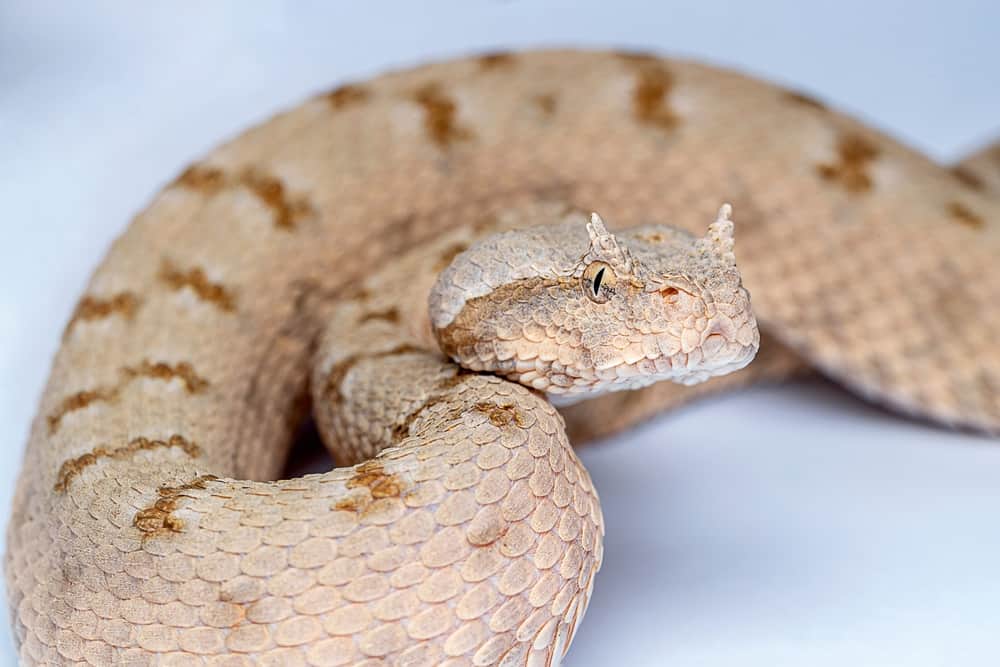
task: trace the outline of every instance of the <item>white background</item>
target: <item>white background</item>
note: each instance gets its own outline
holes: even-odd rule
[[[634,45],[734,65],[818,94],[840,108],[857,112],[943,161],[954,158],[1000,131],[1000,5],[989,2],[754,2],[528,2],[178,3],[142,10],[132,3],[8,2],[0,5],[0,373],[0,514],[6,519],[27,428],[63,326],[92,268],[128,219],[182,166],[221,140],[320,89],[384,69],[491,47],[529,45]],[[713,399],[581,453],[602,495],[607,523],[606,558],[591,607],[569,657],[569,665],[812,665],[997,665],[1000,653],[1000,447],[985,438],[948,432],[873,409],[822,382],[807,382]],[[0,631],[0,664],[14,663],[12,639]]]

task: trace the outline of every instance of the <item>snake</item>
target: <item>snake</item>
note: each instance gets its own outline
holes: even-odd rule
[[[326,91],[219,146],[169,182],[112,245],[70,316],[30,433],[7,530],[5,573],[18,655],[25,665],[558,665],[581,624],[602,559],[603,522],[597,492],[570,444],[607,436],[697,395],[817,371],[870,400],[938,428],[1000,431],[1000,223],[998,150],[986,151],[953,168],[942,165],[811,96],[732,71],[642,52],[550,50],[486,53],[389,73]],[[290,449],[312,422],[331,452],[335,468],[298,477],[284,473]]]

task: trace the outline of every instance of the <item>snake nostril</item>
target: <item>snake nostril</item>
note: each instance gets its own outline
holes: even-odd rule
[[[679,295],[679,290],[674,287],[668,287],[660,291],[660,292],[664,300],[667,304],[672,305],[676,303],[678,299]]]

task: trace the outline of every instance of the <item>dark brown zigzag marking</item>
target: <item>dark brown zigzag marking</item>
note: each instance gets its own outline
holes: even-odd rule
[[[873,182],[868,170],[871,164],[880,153],[878,147],[862,136],[855,134],[847,134],[840,138],[837,145],[838,162],[821,164],[817,166],[817,173],[825,180],[839,184],[849,192],[856,193],[866,192],[872,188]]]
[[[102,445],[95,447],[92,451],[72,459],[67,460],[61,465],[54,488],[57,493],[65,492],[74,478],[81,474],[83,470],[103,459],[124,460],[129,458],[140,451],[162,448],[178,448],[192,458],[199,456],[201,451],[197,445],[180,435],[173,435],[167,441],[153,440],[143,437],[139,437],[132,440],[125,446],[113,449]]]
[[[146,377],[168,381],[175,378],[181,379],[189,393],[198,393],[209,386],[209,382],[196,374],[190,363],[182,362],[174,366],[161,362],[151,362],[144,359],[138,366],[121,368],[122,381],[113,387],[81,391],[71,395],[62,401],[57,409],[47,417],[50,435],[56,432],[66,414],[86,407],[97,402],[112,402],[118,399],[125,384],[138,377]]]
[[[201,475],[186,483],[175,487],[163,486],[158,489],[158,498],[152,505],[137,512],[133,520],[133,526],[143,533],[142,540],[169,533],[180,533],[183,528],[183,521],[172,514],[178,507],[179,499],[185,496],[183,492],[193,490],[204,490],[209,483],[218,479],[213,475]]]
[[[209,386],[209,382],[197,374],[189,362],[181,362],[173,366],[163,362],[151,362],[144,359],[138,366],[122,368],[122,373],[126,382],[138,377],[146,377],[168,381],[175,378],[182,380],[188,392],[194,394],[198,393]]]
[[[365,102],[370,98],[371,94],[369,90],[359,85],[349,84],[337,88],[326,94],[326,98],[334,109],[339,110]]]
[[[975,229],[981,229],[985,224],[984,219],[975,213],[966,206],[957,201],[950,201],[947,205],[947,211],[955,221],[968,227]]]
[[[207,196],[215,195],[226,188],[240,185],[246,188],[271,210],[274,216],[274,225],[279,229],[287,231],[294,230],[299,220],[315,214],[314,208],[304,199],[292,197],[280,179],[255,169],[248,169],[232,178],[218,168],[201,165],[192,165],[175,180],[174,185],[196,191]]]
[[[189,287],[200,299],[216,306],[223,311],[231,312],[235,309],[235,298],[231,291],[222,285],[209,281],[202,268],[193,268],[186,271],[181,270],[168,260],[164,260],[161,266],[159,278],[171,288],[176,291]]]
[[[294,199],[290,197],[284,185],[278,178],[253,170],[248,170],[242,174],[241,183],[262,201],[274,214],[274,225],[280,229],[293,230],[300,219],[313,215],[314,211],[311,205],[303,199]]]
[[[65,398],[54,412],[47,417],[48,429],[50,435],[54,434],[58,429],[64,416],[71,412],[83,409],[96,402],[110,402],[116,400],[118,393],[118,387],[108,389],[102,388],[80,391]]]
[[[86,296],[78,303],[71,318],[64,331],[64,336],[68,336],[76,324],[83,321],[91,321],[108,317],[118,314],[131,321],[142,302],[134,293],[126,291],[104,298]]]
[[[436,83],[431,83],[414,92],[414,100],[424,109],[424,128],[431,141],[443,148],[450,146],[453,142],[469,140],[474,136],[470,130],[458,124],[456,120],[457,106],[453,100],[442,92],[440,85]]]

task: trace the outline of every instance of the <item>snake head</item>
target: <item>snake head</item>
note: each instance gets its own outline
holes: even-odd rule
[[[645,225],[612,235],[596,212],[587,219],[574,212],[556,224],[500,233],[486,238],[457,256],[438,278],[430,297],[432,326],[442,351],[467,369],[494,373],[553,395],[585,396],[606,391],[639,388],[664,379],[691,385],[744,367],[754,358],[759,344],[759,332],[734,259],[731,207],[724,205],[702,239],[667,225]]]

